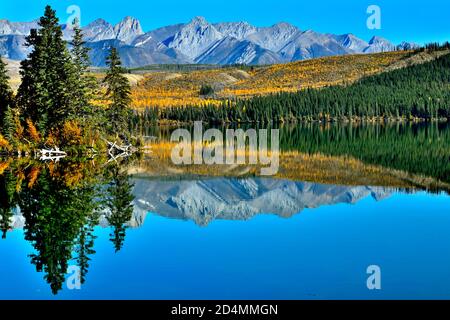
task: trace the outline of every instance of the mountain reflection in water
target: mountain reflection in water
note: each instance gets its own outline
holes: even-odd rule
[[[261,178],[247,174],[237,177],[232,174],[224,177],[224,171],[175,172],[162,157],[157,159],[154,155],[126,159],[118,164],[107,163],[106,159],[85,160],[65,159],[59,163],[43,162],[32,159],[0,159],[0,228],[3,239],[0,243],[0,255],[6,257],[0,268],[0,295],[29,298],[52,297],[47,291],[62,297],[121,298],[239,298],[252,291],[251,298],[304,298],[301,279],[313,287],[314,272],[324,268],[316,259],[315,252],[322,252],[324,244],[331,243],[328,233],[339,232],[355,237],[334,250],[350,256],[364,267],[378,261],[369,261],[354,243],[386,243],[379,249],[388,250],[396,244],[403,260],[423,257],[423,261],[440,261],[442,267],[450,266],[450,261],[442,261],[450,248],[443,230],[450,226],[445,214],[450,207],[448,182],[449,131],[447,127],[399,127],[309,127],[283,128],[281,151],[290,154],[291,159],[281,158],[282,175],[271,178]],[[204,285],[204,291],[195,291],[197,283],[187,284],[182,295],[177,295],[184,280],[159,270],[161,277],[175,291],[143,291],[140,286],[151,285],[149,278],[142,271],[140,283],[128,291],[108,291],[110,284],[98,284],[104,274],[135,267],[134,260],[148,267],[151,259],[155,269],[160,262],[170,270],[181,261],[169,260],[170,254],[182,247],[184,251],[178,253],[192,276]],[[218,261],[230,269],[222,270],[217,264],[208,268],[218,268],[215,281],[235,293],[231,296],[221,295],[200,277],[196,270],[213,259],[214,246],[221,248],[224,260]],[[79,266],[82,290],[78,293],[67,290],[65,283],[69,266]],[[305,278],[292,281],[299,274],[285,266],[293,263],[298,266],[297,253],[306,250],[303,263],[316,261],[315,268],[305,270]],[[230,241],[220,228],[244,238],[249,231],[259,243],[248,240],[248,246]],[[258,252],[271,248],[264,238],[273,242],[272,254],[278,257],[280,264],[261,256],[250,259],[252,250]],[[238,292],[231,287],[245,280],[251,268],[256,279]],[[358,231],[369,223],[363,219],[371,219],[380,232],[367,235]],[[34,267],[33,274],[26,273],[30,283],[25,283],[20,274],[11,277],[11,270],[24,269]],[[413,258],[399,247],[406,245],[402,239],[417,242]],[[447,275],[427,269],[423,282],[432,284],[434,275],[442,277]],[[245,261],[250,269],[233,269],[236,255]],[[116,275],[119,287],[133,286],[133,280]],[[394,297],[401,298],[414,291],[397,287]],[[345,296],[357,298],[363,293],[355,289],[348,289]],[[330,259],[325,264],[345,262],[329,251]],[[261,278],[275,278],[263,288],[259,287]],[[33,284],[46,293],[36,293],[28,287]],[[200,244],[209,250],[203,252],[196,235],[206,237]],[[290,251],[284,251],[287,241],[293,242]],[[159,132],[158,139],[166,142],[165,134]],[[340,216],[348,220],[334,226]],[[243,224],[256,227],[255,232],[245,228]],[[195,229],[188,227],[185,221],[193,222]],[[147,245],[151,248],[151,252],[141,253]],[[410,228],[414,233],[400,236]],[[341,276],[352,278],[354,273]],[[324,286],[316,290],[328,291]],[[259,297],[256,292],[267,292]],[[301,229],[307,239],[302,238]]]
[[[147,212],[153,212],[164,217],[187,220],[193,220],[197,225],[205,226],[213,220],[247,220],[258,214],[273,214],[287,218],[299,213],[306,208],[316,208],[322,206],[343,203],[353,204],[369,195],[378,200],[382,200],[396,190],[392,188],[374,187],[355,187],[327,185],[276,179],[258,178],[235,179],[231,178],[214,178],[204,180],[156,181],[145,179],[134,179],[134,193],[135,198],[134,205],[135,209],[131,223],[132,226],[139,226],[144,223]]]

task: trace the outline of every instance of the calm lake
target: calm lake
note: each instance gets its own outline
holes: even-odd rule
[[[146,128],[139,131],[150,138],[148,153],[108,162],[108,157],[98,156],[91,159],[63,159],[58,162],[41,161],[37,159],[0,159],[0,222],[2,237],[0,241],[0,299],[438,299],[450,297],[450,127],[444,124],[326,125],[310,124],[280,128],[280,172],[272,177],[260,177],[251,167],[191,166],[177,167],[171,163],[166,150],[173,128]],[[381,290],[368,290],[368,266],[379,266]]]

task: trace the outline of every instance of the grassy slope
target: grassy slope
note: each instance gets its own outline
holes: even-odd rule
[[[8,75],[10,76],[10,84],[14,91],[19,87],[20,83],[21,82],[19,73],[20,63],[19,61],[15,61],[6,59],[3,59],[7,66]]]
[[[133,86],[133,108],[140,109],[150,106],[167,106],[200,105],[208,103],[218,103],[221,99],[239,97],[251,97],[257,95],[265,95],[278,92],[294,92],[307,87],[314,88],[345,83],[354,81],[364,76],[399,68],[418,63],[422,63],[434,58],[441,53],[430,54],[426,53],[417,54],[411,57],[409,52],[392,52],[376,54],[337,56],[262,67],[244,68],[235,67],[186,71],[170,71],[165,68],[148,71],[144,70],[136,70],[127,76]],[[7,61],[12,85],[15,90],[20,83],[19,68],[19,63],[15,61]],[[216,95],[206,98],[199,96],[199,89],[203,84],[208,84],[216,88]],[[97,69],[96,77],[100,80],[105,75]]]
[[[199,105],[217,101],[224,98],[243,97],[250,97],[256,95],[264,95],[281,91],[291,92],[308,87],[319,87],[340,84],[354,81],[364,76],[381,72],[406,60],[411,53],[405,52],[386,53],[363,55],[354,55],[330,57],[262,67],[258,67],[253,70],[242,70],[238,68],[217,69],[186,72],[154,72],[145,74],[144,79],[133,89],[134,107],[138,109],[148,106],[177,106],[189,104]],[[216,94],[207,100],[199,96],[199,90],[202,84],[208,84],[216,88]]]

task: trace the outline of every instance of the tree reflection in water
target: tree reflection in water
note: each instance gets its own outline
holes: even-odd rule
[[[125,239],[126,223],[130,220],[132,213],[132,187],[123,166],[119,164],[105,166],[101,165],[90,165],[86,162],[42,163],[31,161],[15,161],[13,167],[10,160],[0,176],[0,223],[3,239],[10,226],[10,221],[15,209],[20,211],[25,221],[24,230],[25,239],[31,243],[36,251],[29,255],[38,272],[44,272],[44,277],[55,295],[62,289],[68,267],[72,259],[80,270],[80,282],[84,284],[88,270],[90,258],[94,253],[94,228],[98,223],[101,214],[105,214],[113,230],[111,240],[116,251],[120,250]]]
[[[79,267],[80,283],[85,283],[91,259],[95,253],[94,246],[95,240],[94,229],[100,222],[100,218],[111,227],[110,238],[116,253],[124,246],[127,228],[133,214],[133,186],[126,172],[128,167],[135,164],[133,159],[124,159],[121,163],[105,164],[106,160],[86,161],[65,160],[59,163],[44,163],[31,159],[0,159],[0,226],[2,238],[6,238],[14,217],[23,216],[25,238],[35,249],[30,255],[31,261],[44,276],[54,294],[61,291],[69,264],[75,264]],[[379,186],[420,189],[438,193],[442,191],[449,193],[450,164],[448,160],[450,155],[450,126],[446,124],[384,124],[371,125],[361,124],[342,125],[338,124],[299,124],[293,127],[285,126],[280,129],[280,144],[282,153],[305,155],[324,155],[328,157],[345,158],[380,167],[378,172],[385,173]],[[356,177],[361,181],[367,181],[365,176],[356,176],[350,167],[345,167],[345,181],[330,181],[325,183],[354,186]],[[172,128],[155,128],[142,134],[157,136],[162,145],[169,139]],[[166,164],[168,157],[158,162],[156,157],[149,157],[147,165],[143,160],[138,166],[145,171],[149,162],[154,172],[161,174],[159,165]],[[322,164],[320,156],[313,177],[307,181],[317,182],[332,169]],[[311,170],[307,157],[295,167],[288,167],[287,175],[300,169]],[[216,176],[224,175],[222,171],[217,172],[209,170],[202,174]]]

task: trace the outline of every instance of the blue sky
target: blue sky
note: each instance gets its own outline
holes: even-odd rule
[[[41,15],[46,4],[50,4],[57,10],[61,20],[66,21],[68,16],[65,12],[68,6],[76,5],[80,6],[82,23],[86,24],[95,19],[100,17],[112,23],[116,23],[128,14],[140,20],[145,31],[166,25],[189,21],[193,16],[203,16],[211,22],[234,21],[244,20],[259,26],[267,26],[282,21],[289,22],[304,30],[311,29],[322,32],[337,33],[352,33],[367,40],[374,35],[383,36],[396,43],[404,40],[422,43],[432,41],[439,41],[450,40],[450,28],[448,23],[450,12],[450,0],[430,0],[426,1],[412,0],[354,0],[342,1],[322,0],[318,1],[288,0],[277,1],[267,0],[174,0],[167,1],[143,0],[124,1],[119,0],[3,0],[0,3],[0,18],[15,21],[27,21],[32,20]],[[367,15],[366,11],[368,6],[374,4],[381,8],[382,30],[369,30],[366,26]]]

